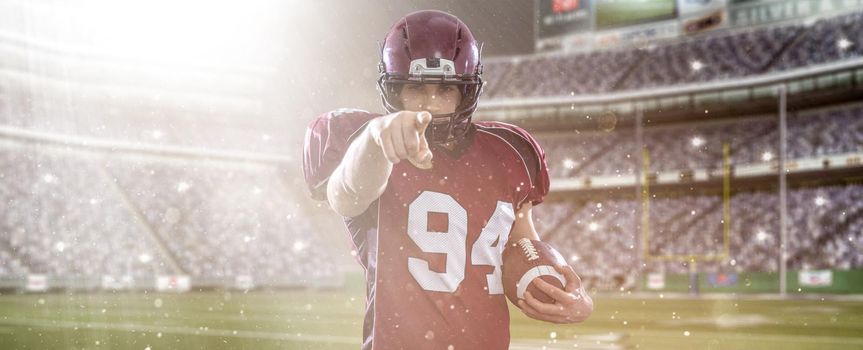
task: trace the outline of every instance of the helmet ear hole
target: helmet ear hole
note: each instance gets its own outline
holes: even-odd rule
[[[376,87],[379,93],[384,108],[388,113],[392,113],[403,110],[403,104],[400,97],[399,86],[400,85],[386,79],[385,75],[378,80]]]
[[[481,93],[483,86],[484,82],[480,81],[470,84],[465,84],[461,89],[462,99],[458,110],[468,110],[468,113],[472,114],[473,110]]]

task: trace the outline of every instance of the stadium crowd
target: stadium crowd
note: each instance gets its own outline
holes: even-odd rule
[[[337,267],[327,260],[327,254],[311,254],[309,248],[327,246],[308,233],[315,228],[297,214],[279,208],[295,208],[275,169],[264,167],[133,159],[94,159],[43,150],[6,148],[0,154],[4,187],[0,185],[0,199],[8,209],[0,217],[0,277],[33,273],[79,276],[124,275],[139,277],[171,272],[157,244],[163,244],[187,274],[196,278],[228,278],[239,275],[251,275],[258,281],[335,275]],[[634,281],[638,258],[642,200],[622,198],[580,200],[576,199],[545,202],[535,209],[537,228],[549,242],[584,269],[585,278],[601,286],[617,286]],[[863,185],[853,185],[791,189],[789,193],[789,259],[791,268],[863,268],[863,252],[856,243],[863,238]],[[649,202],[648,251],[652,256],[677,255],[721,255],[724,243],[722,195],[683,192],[654,196]],[[704,271],[776,271],[778,264],[778,197],[775,190],[740,191],[730,198],[729,258],[721,262],[701,264]],[[678,273],[686,272],[686,267],[678,262],[648,261],[649,268]]]
[[[636,277],[640,252],[639,241],[644,233],[642,225],[642,207],[648,211],[646,270],[673,273],[688,273],[687,259],[665,260],[670,256],[698,256],[700,272],[777,272],[779,264],[779,228],[778,195],[775,189],[738,192],[730,198],[727,242],[724,233],[722,197],[720,193],[673,193],[653,197],[644,208],[641,199],[573,200],[545,203],[536,207],[538,226],[544,229],[545,239],[569,258],[582,277],[603,288],[632,287]],[[847,269],[863,267],[863,245],[858,243],[863,237],[863,184],[790,189],[788,201],[788,252],[790,269]],[[728,245],[727,259],[722,256],[726,241]]]
[[[720,31],[707,36],[636,47],[626,47],[583,53],[560,53],[492,58],[484,61],[484,77],[488,84],[485,94],[492,99],[508,99],[596,94],[703,82],[728,80],[802,68],[824,63],[835,62],[863,56],[863,11],[821,19],[814,22]]]
[[[730,164],[748,164],[775,161],[778,154],[779,132],[775,115],[754,118],[650,127],[644,129],[644,143],[650,155],[650,171],[661,171],[705,169],[721,169],[723,158],[722,144],[727,143],[730,148]],[[638,161],[634,133],[630,128],[613,131],[594,131],[541,134],[537,137],[546,151],[548,164],[553,178],[634,174]],[[832,107],[822,110],[789,113],[788,122],[788,159],[794,159],[857,152],[863,152],[863,106],[858,105]]]
[[[311,250],[327,246],[299,210],[292,193],[283,185],[284,177],[275,167],[189,158],[178,159],[71,151],[63,147],[2,140],[0,161],[0,278],[36,273],[60,276],[131,276],[135,278],[179,272],[197,279],[228,279],[242,274],[263,281],[334,277],[339,269],[327,254]],[[495,100],[605,93],[740,78],[790,70],[863,56],[863,13],[857,12],[807,23],[719,31],[705,36],[634,48],[622,48],[574,54],[545,54],[485,59],[486,97]],[[648,256],[723,254],[727,242],[728,258],[701,264],[703,271],[776,271],[778,267],[778,199],[775,189],[740,191],[731,196],[727,241],[721,194],[690,192],[668,193],[652,197],[647,208],[639,198],[573,198],[547,201],[534,210],[538,231],[567,257],[586,280],[598,287],[633,286],[639,268],[640,239],[646,231]],[[57,105],[39,102],[79,97],[59,96],[0,80],[0,126],[161,145],[273,153],[298,148],[256,126],[234,127],[225,113],[207,106],[223,96],[215,93],[191,107],[182,98],[169,104],[158,101],[86,96],[87,101],[114,101],[87,106]],[[788,195],[790,268],[863,268],[863,249],[857,244],[863,235],[863,184],[792,189]],[[766,116],[649,127],[643,132],[652,171],[720,168],[723,143],[729,143],[733,165],[774,161],[778,154],[776,117]],[[563,132],[536,135],[546,151],[552,178],[634,174],[639,165],[633,129],[621,128],[616,130]],[[849,105],[789,114],[788,157],[792,159],[863,151],[863,105]],[[219,105],[240,113],[260,113],[261,103],[252,95]],[[644,269],[685,274],[685,263],[647,258]],[[0,70],[21,71],[24,64],[43,64],[11,59],[0,63]],[[643,209],[648,208],[648,227],[641,227]],[[113,120],[132,111],[138,113],[120,123]],[[199,123],[200,115],[212,116],[212,123]],[[255,81],[239,81],[253,87]]]
[[[127,156],[111,157],[87,157],[78,153],[32,147],[8,146],[0,149],[0,200],[5,208],[0,218],[0,277],[34,273],[58,276],[130,276],[134,278],[151,277],[160,274],[184,274],[196,279],[230,279],[240,275],[250,276],[256,281],[290,280],[298,283],[336,277],[338,267],[323,254],[312,254],[310,247],[321,247],[320,237],[308,234],[313,225],[300,214],[277,168],[200,160],[142,159]],[[165,259],[172,258],[178,263],[181,271],[174,271]]]

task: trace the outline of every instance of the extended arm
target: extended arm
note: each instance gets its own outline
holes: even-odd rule
[[[359,215],[376,199],[381,195],[386,187],[389,176],[392,170],[393,163],[389,161],[370,135],[370,124],[360,135],[356,137],[349,147],[342,161],[333,172],[327,185],[327,198],[332,208],[342,216],[351,217]]]
[[[394,164],[409,158],[418,163],[430,163],[432,155],[424,135],[425,129],[431,120],[431,115],[426,112],[415,112],[403,111],[372,119],[368,124],[349,146],[341,162],[331,174],[327,187],[327,198],[332,208],[342,216],[351,217],[359,215],[384,192]]]

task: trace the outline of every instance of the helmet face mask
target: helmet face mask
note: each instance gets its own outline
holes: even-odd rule
[[[377,86],[380,93],[383,107],[389,113],[405,110],[401,92],[407,84],[437,84],[455,86],[461,95],[460,102],[452,113],[434,113],[432,121],[426,131],[426,136],[431,144],[449,144],[462,138],[468,133],[472,114],[476,108],[483,84],[481,77],[480,48],[467,27],[458,18],[443,12],[430,10],[412,13],[399,21],[391,28],[381,49],[380,75]]]
[[[458,91],[461,98],[453,111],[446,113],[433,113],[431,123],[426,130],[426,137],[431,143],[438,144],[450,143],[464,136],[468,130],[472,112],[476,109],[482,86],[482,80],[478,77],[461,80],[447,81],[417,77],[405,79],[401,78],[387,77],[382,75],[378,82],[378,88],[381,92],[382,102],[388,113],[393,113],[407,109],[403,102],[402,91],[405,86],[416,84],[436,84],[454,86]]]

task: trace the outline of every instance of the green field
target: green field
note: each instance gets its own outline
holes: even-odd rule
[[[362,292],[344,290],[340,291],[216,292],[200,292],[181,294],[132,293],[122,294],[21,294],[0,296],[0,349],[359,349],[364,302]],[[512,349],[573,349],[640,349],[863,349],[863,301],[695,299],[597,297],[595,312],[588,322],[578,325],[554,325],[531,320],[512,309]]]

